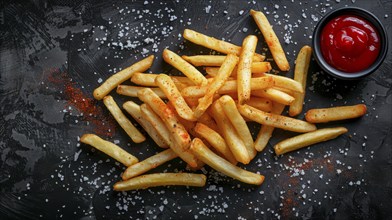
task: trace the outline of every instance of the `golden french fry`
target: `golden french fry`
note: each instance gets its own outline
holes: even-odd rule
[[[225,114],[223,109],[219,101],[215,101],[211,107],[211,111],[221,133],[225,139],[225,140],[236,160],[244,164],[248,164],[252,158],[247,149],[245,145],[239,136],[234,128]]]
[[[140,107],[142,117],[152,125],[155,129],[159,135],[163,140],[166,145],[167,147],[171,141],[170,136],[170,132],[167,128],[165,124],[161,118],[152,110],[150,106],[144,103]]]
[[[326,122],[342,120],[355,118],[363,116],[367,112],[367,108],[366,105],[362,104],[357,104],[359,105],[347,106],[341,106],[328,108],[314,109],[308,110],[305,117],[306,121],[313,123],[326,123]]]
[[[207,80],[203,75],[203,74],[199,72],[196,68],[180,57],[180,56],[166,48],[163,52],[163,59],[168,63],[180,71],[185,75],[194,83],[197,85],[207,85]]]
[[[265,98],[257,97],[252,96],[245,104],[246,104],[253,107],[263,111],[266,112],[271,112],[272,110],[272,101],[269,101],[271,100]]]
[[[182,58],[188,62],[195,66],[217,66],[217,67],[221,66],[224,61],[226,57],[225,55],[201,55],[189,56],[183,55]],[[258,56],[253,56],[252,59],[253,62],[261,63],[262,59]]]
[[[314,144],[330,140],[335,138],[340,135],[345,133],[349,130],[343,127],[336,127],[334,128],[330,128],[318,129],[318,130],[303,134],[284,140],[275,145],[274,148],[276,154],[279,155],[296,150]]]
[[[251,70],[252,62],[252,58],[254,55],[257,43],[257,37],[253,35],[248,35],[243,41],[242,48],[237,70],[237,84],[238,88],[237,90],[239,103],[242,104],[246,102],[246,101],[250,99],[251,89],[251,77],[252,75]]]
[[[157,167],[177,157],[177,154],[171,149],[167,149],[150,157],[144,160],[134,164],[130,166],[126,169],[122,175],[122,179],[125,180],[138,176],[147,172],[148,171]]]
[[[131,101],[130,101],[123,103],[123,108],[139,123],[154,141],[159,147],[163,148],[167,148],[169,146],[168,145],[162,137],[157,131],[151,123],[142,116],[141,110],[140,106],[135,103]]]
[[[168,75],[164,74],[160,74],[156,79],[156,83],[165,94],[166,96],[170,101],[181,118],[192,121],[196,121],[196,119],[194,113],[190,107],[188,105],[177,88],[174,83]]]
[[[136,177],[125,181],[117,182],[114,186],[114,191],[126,191],[140,189],[144,189],[152,187],[165,186],[173,185],[180,186],[190,186],[201,187],[205,186],[206,180],[206,176],[203,174],[179,173],[158,173],[156,174],[149,174]]]
[[[214,94],[222,87],[234,68],[238,61],[238,57],[237,56],[233,54],[232,54],[227,55],[227,56],[219,70],[218,74],[208,86],[206,91],[205,96],[200,99],[199,98],[199,103],[197,107],[194,112],[194,117],[199,118],[212,103]]]
[[[141,86],[153,87],[157,87],[157,85],[155,81],[156,77],[160,74],[148,73],[136,73],[132,75],[131,82]],[[177,87],[184,87],[188,86],[195,85],[189,78],[182,76],[170,76]]]
[[[232,164],[228,161],[212,152],[200,139],[194,138],[191,145],[190,150],[202,161],[216,170],[228,176],[248,184],[261,185],[264,180],[264,176],[259,174],[253,173],[236,166]]]
[[[192,167],[198,167],[198,162],[197,158],[188,151],[191,140],[190,136],[182,124],[177,121],[179,121],[177,117],[175,112],[164,103],[152,90],[147,88],[139,91],[138,94],[139,99],[148,104],[151,108],[163,121],[170,132],[173,141],[169,142],[169,147],[182,159],[186,162]]]
[[[223,138],[219,133],[208,127],[208,126],[201,123],[197,123],[194,129],[196,133],[206,140],[211,146],[227,160],[234,165],[237,164],[237,161]]]
[[[117,104],[112,97],[113,96],[106,96],[102,99],[105,105],[110,112],[118,123],[135,143],[140,143],[146,140],[144,136],[132,123],[123,113]]]
[[[233,99],[229,96],[225,95],[226,96],[222,96],[219,100],[223,110],[226,116],[229,120],[239,136],[242,140],[246,148],[251,159],[252,159],[256,156],[256,152],[254,148],[254,144],[252,136],[248,127],[244,119],[239,112]]]
[[[311,56],[312,52],[312,48],[308,46],[303,46],[305,47],[302,47],[297,57],[295,64],[294,76],[294,80],[298,82],[302,85],[304,92],[302,93],[296,93],[298,92],[293,93],[293,97],[296,99],[290,105],[289,111],[289,115],[293,117],[299,115],[302,111],[305,94],[306,83]]]
[[[254,78],[257,77],[256,74],[262,74],[268,72],[272,69],[271,64],[268,62],[253,62],[251,66],[251,71],[252,73]],[[206,67],[205,69],[207,74],[210,76],[214,77],[217,75],[219,68],[217,67]],[[231,77],[237,77],[237,66],[232,72]]]
[[[254,144],[255,149],[260,152],[265,149],[266,146],[268,142],[271,137],[274,130],[274,127],[272,126],[262,125],[260,129]],[[272,113],[277,115],[281,115],[285,107],[285,105],[278,103],[274,102],[272,106]]]
[[[95,99],[100,100],[108,94],[121,83],[132,77],[133,74],[137,72],[141,72],[145,71],[150,68],[152,64],[154,59],[153,55],[150,56],[142,60],[137,62],[129,67],[111,76],[102,84],[97,88],[94,90],[93,95]]]
[[[126,166],[130,166],[138,162],[137,158],[131,154],[127,152],[118,146],[108,141],[104,140],[98,136],[94,134],[84,134],[81,138],[80,140],[81,142],[92,146],[100,151],[101,151]]]
[[[142,89],[147,88],[145,87],[134,86],[124,85],[118,85],[117,87],[117,91],[115,91],[119,94],[132,97],[137,97],[137,92]],[[161,98],[164,99],[168,98],[166,96],[160,88],[149,88]]]
[[[280,43],[267,18],[263,13],[259,11],[251,10],[250,13],[262,33],[274,59],[280,70],[285,71],[289,71],[290,67],[285,54]]]
[[[234,54],[238,56],[240,56],[241,51],[241,47],[235,45],[231,43],[216,39],[200,33],[193,30],[187,29],[185,29],[183,35],[184,38],[198,45],[204,46],[204,47],[215,50],[221,53],[228,54]],[[254,55],[259,57],[259,59],[263,60],[265,59],[264,55],[256,54]]]
[[[274,85],[274,81],[272,77],[267,76],[265,77],[251,78],[251,88],[252,92],[255,90],[260,90],[268,88],[270,88]],[[189,86],[181,91],[182,96],[186,98],[203,97],[206,93],[208,88],[205,86]],[[218,90],[218,94],[223,94],[236,93],[238,87],[237,80],[230,80],[225,82],[223,86]]]
[[[272,101],[280,103],[285,105],[289,105],[294,101],[294,97],[293,97],[282,91],[272,88],[269,88],[265,89],[252,91],[252,95],[269,99]]]
[[[290,78],[282,76],[271,74],[266,74],[264,75],[273,77],[275,84],[274,86],[289,90],[290,91],[301,93],[305,92],[304,91],[304,89],[301,83],[294,80]]]
[[[316,130],[316,126],[305,121],[300,120],[279,115],[268,113],[262,111],[247,105],[238,105],[238,109],[241,114],[245,117],[254,121],[261,124],[271,126],[278,128],[295,132],[308,132]]]

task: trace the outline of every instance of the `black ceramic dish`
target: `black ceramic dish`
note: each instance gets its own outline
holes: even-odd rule
[[[347,7],[341,8],[331,11],[322,18],[314,29],[313,38],[314,57],[322,69],[326,72],[335,77],[342,79],[349,80],[353,80],[360,79],[369,75],[375,71],[383,62],[387,54],[388,48],[388,39],[386,31],[384,27],[378,18],[373,14],[366,10],[360,8],[354,7]],[[329,21],[338,16],[348,14],[355,15],[363,18],[370,22],[375,27],[378,32],[380,36],[380,44],[381,42],[380,52],[375,62],[368,68],[359,72],[351,73],[347,73],[339,70],[335,68],[327,63],[323,56],[320,48],[320,44],[321,34],[324,27]]]

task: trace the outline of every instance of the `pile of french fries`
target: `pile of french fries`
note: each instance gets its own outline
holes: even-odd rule
[[[114,190],[121,191],[168,185],[204,186],[206,182],[205,174],[187,173],[167,173],[149,174],[145,173],[177,157],[185,161],[191,170],[198,170],[206,164],[219,172],[245,183],[259,185],[263,183],[265,177],[257,172],[250,172],[236,165],[240,163],[247,164],[261,151],[266,147],[274,129],[278,128],[303,134],[282,141],[274,146],[275,152],[279,155],[336,137],[348,131],[344,127],[317,129],[313,123],[321,123],[336,120],[358,117],[366,113],[366,106],[361,105],[309,110],[306,116],[306,121],[293,118],[302,112],[308,70],[312,49],[305,45],[298,54],[293,79],[268,73],[271,69],[271,63],[264,61],[265,57],[256,53],[258,38],[253,35],[247,36],[240,47],[186,28],[183,35],[186,40],[226,55],[209,55],[181,56],[168,49],[163,50],[163,60],[184,74],[184,76],[170,76],[166,74],[143,73],[153,65],[154,55],[150,56],[113,75],[94,91],[94,97],[98,100],[102,100],[115,119],[135,143],[142,143],[147,138],[131,122],[109,94],[116,87],[119,94],[140,99],[143,103],[139,105],[132,101],[125,102],[122,107],[145,131],[163,151],[141,161],[118,146],[93,134],[84,134],[80,141],[98,149],[125,165],[127,169],[122,174],[122,180],[114,185]],[[277,37],[267,19],[262,12],[250,10],[251,15],[260,29],[276,63],[281,71],[288,71],[290,68],[284,52]],[[251,121],[262,124],[255,141],[247,124]],[[285,106],[289,106],[289,117],[282,115]],[[127,79],[135,85],[122,85]],[[203,66],[206,73],[201,73],[199,66]]]

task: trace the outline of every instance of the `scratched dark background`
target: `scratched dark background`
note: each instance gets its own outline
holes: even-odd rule
[[[267,15],[282,43],[292,68],[288,73],[280,73],[292,77],[294,60],[300,48],[306,44],[310,45],[312,31],[319,18],[332,9],[347,6],[363,7],[376,14],[391,34],[392,1],[373,1],[187,1],[75,1],[71,0],[53,1],[40,0],[30,1],[1,1],[0,17],[0,219],[154,219],[228,218],[233,219],[389,219],[392,214],[392,122],[391,115],[392,59],[389,52],[383,65],[371,76],[359,81],[347,82],[334,79],[324,74],[313,60],[309,72],[305,111],[311,108],[366,103],[369,112],[363,118],[317,126],[322,127],[342,125],[349,129],[348,133],[334,140],[276,158],[271,149],[276,142],[295,134],[277,129],[267,148],[246,168],[266,175],[264,184],[258,187],[250,186],[220,175],[206,167],[208,182],[206,188],[163,187],[124,193],[113,192],[112,188],[124,168],[101,153],[94,151],[88,146],[79,144],[79,137],[84,133],[93,132],[121,146],[141,159],[160,150],[149,141],[135,145],[115,123],[102,103],[92,100],[92,91],[110,75],[147,55],[154,54],[157,58],[150,72],[177,73],[161,61],[161,52],[166,46],[182,54],[210,53],[207,50],[184,41],[180,35],[184,28],[191,28],[218,38],[224,38],[240,45],[245,35],[252,34],[259,36],[258,51],[271,57],[255,24],[249,14],[250,9],[268,11]],[[185,171],[183,162],[175,160],[151,172],[172,171]],[[119,103],[128,99],[112,93]],[[251,123],[252,130],[257,134],[259,126]]]

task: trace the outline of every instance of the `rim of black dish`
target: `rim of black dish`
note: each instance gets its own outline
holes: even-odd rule
[[[314,30],[313,36],[313,40],[314,56],[316,60],[322,69],[331,75],[341,79],[351,79],[353,80],[362,78],[370,74],[376,70],[383,62],[386,56],[388,49],[388,39],[386,31],[380,20],[376,16],[370,12],[364,9],[356,7],[344,7],[333,10],[329,12],[319,21]],[[371,66],[366,69],[356,73],[349,73],[338,70],[327,63],[324,58],[321,52],[320,45],[320,36],[323,28],[329,21],[338,16],[344,14],[350,14],[359,16],[365,19],[372,24],[379,33],[380,41],[380,51],[378,56],[375,62]]]

